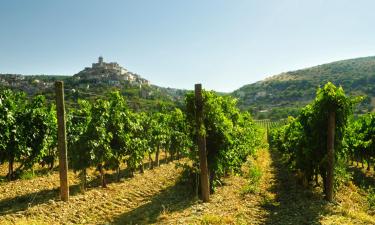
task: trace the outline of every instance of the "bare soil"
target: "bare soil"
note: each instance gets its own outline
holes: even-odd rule
[[[360,181],[366,182],[371,185],[375,184],[373,171],[369,172],[358,167],[351,167],[355,179],[336,194],[336,200],[334,204],[325,202],[319,188],[304,188],[298,184],[294,175],[285,167],[278,153],[266,149],[260,150],[256,159],[251,160],[251,166],[255,165],[261,169],[262,177],[259,184],[258,191],[251,193],[244,192],[245,188],[249,183],[246,172],[249,168],[245,166],[243,175],[232,175],[224,179],[223,186],[219,187],[212,196],[209,203],[202,203],[195,195],[193,190],[181,181],[182,169],[176,166],[176,162],[165,164],[152,170],[145,170],[144,174],[136,173],[135,177],[123,179],[119,182],[115,182],[114,173],[108,176],[110,182],[107,188],[98,187],[98,181],[94,179],[85,193],[79,193],[78,181],[73,173],[69,171],[71,197],[69,203],[59,202],[58,177],[58,172],[42,173],[38,177],[27,180],[20,180],[0,183],[0,224],[133,224],[278,224],[282,225],[293,224],[375,224],[375,217],[373,213],[368,207],[366,199],[366,192],[360,188]],[[3,166],[0,170],[7,170]]]

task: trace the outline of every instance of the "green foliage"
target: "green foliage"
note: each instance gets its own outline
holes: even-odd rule
[[[216,183],[220,183],[220,178],[225,175],[231,172],[239,172],[241,166],[246,160],[248,155],[253,154],[257,146],[260,142],[260,138],[259,131],[256,127],[251,117],[248,113],[241,113],[236,106],[236,100],[228,96],[218,96],[213,92],[203,91],[203,111],[204,116],[203,120],[204,128],[196,129],[195,122],[195,102],[193,92],[186,95],[187,120],[189,125],[194,132],[192,134],[192,140],[196,140],[198,132],[203,133],[206,137],[207,156],[210,178],[211,189],[213,189]],[[193,165],[198,165],[197,148],[195,142],[189,157],[196,163]]]
[[[129,138],[127,144],[127,151],[124,153],[127,157],[126,162],[128,166],[132,172],[139,166],[143,169],[143,160],[145,155],[150,149],[149,134],[147,129],[149,129],[147,126],[147,115],[143,113],[144,114],[133,114],[131,118],[127,118],[130,122],[132,118],[132,121],[128,127],[128,133],[130,133]]]
[[[10,168],[16,160],[20,157],[20,153],[24,145],[23,142],[23,137],[21,131],[22,126],[20,125],[22,112],[26,103],[25,96],[19,93],[14,93],[9,90],[3,90],[0,95],[0,130],[1,128],[0,137],[0,163],[10,162]],[[8,176],[12,176],[13,170],[9,169]]]
[[[184,116],[180,110],[175,109],[170,112],[162,105],[159,106],[160,111],[147,113],[135,113],[129,107],[124,97],[118,92],[109,93],[108,100],[103,99],[99,99],[91,103],[79,99],[77,108],[71,110],[68,115],[68,126],[69,155],[72,168],[76,171],[80,171],[81,176],[85,182],[86,169],[95,165],[101,174],[103,187],[105,184],[105,170],[111,169],[117,171],[119,180],[119,172],[121,163],[125,162],[131,175],[139,167],[143,170],[143,161],[146,154],[151,154],[155,153],[158,157],[161,150],[169,151],[171,155],[183,153],[186,149],[187,137]]]
[[[354,117],[345,133],[344,146],[348,156],[352,160],[358,161],[362,161],[366,160],[370,164],[371,164],[375,155],[375,113],[369,113],[362,116],[355,120],[354,121]]]
[[[353,173],[348,171],[348,168],[346,160],[343,159],[343,157],[341,157],[337,159],[335,163],[334,174],[335,177],[334,182],[334,190],[337,192],[341,185],[348,184],[353,178]]]
[[[114,92],[110,94],[109,113],[109,119],[106,124],[106,128],[107,132],[111,133],[112,137],[110,143],[110,147],[112,151],[112,159],[107,163],[107,167],[114,169],[120,168],[121,159],[125,154],[128,148],[131,137],[130,137],[132,126],[130,115],[125,99],[121,96],[119,92]]]
[[[178,159],[189,154],[197,166],[196,147],[192,138],[196,136],[194,112],[195,107],[189,109],[187,113],[168,104],[158,103],[155,111],[145,112],[134,112],[120,92],[112,92],[107,96],[103,96],[99,99],[89,101],[78,99],[76,103],[72,103],[73,107],[67,107],[67,136],[69,167],[79,173],[84,186],[86,179],[86,170],[91,167],[96,167],[100,173],[103,186],[105,186],[105,170],[114,170],[119,172],[121,163],[125,163],[132,174],[139,166],[142,172],[144,156],[154,154],[158,165],[160,151],[165,151],[166,160]],[[50,164],[52,169],[56,153],[57,122],[56,117],[56,107],[52,104],[48,104],[44,96],[37,96],[31,99],[27,99],[25,94],[6,90],[0,93],[0,138],[0,163],[11,162],[10,165],[16,163],[21,166],[15,170],[17,174],[22,174],[22,171],[30,169],[35,163],[43,161]],[[236,101],[230,97],[218,96],[212,92],[204,92],[205,116],[204,122],[207,139],[208,158],[211,175],[211,184],[220,182],[221,177],[231,172],[239,172],[242,163],[246,161],[248,155],[252,155],[260,141],[260,132],[248,113],[241,113],[236,107]],[[10,177],[14,177],[14,168],[10,166]],[[193,97],[188,94],[187,99]]]
[[[83,100],[79,100],[77,108],[73,109],[68,113],[67,126],[68,154],[69,158],[70,166],[74,171],[84,170],[89,167],[93,165],[93,154],[94,154],[90,148],[89,143],[90,138],[88,132],[88,127],[91,122],[92,116],[91,110],[92,106],[89,102]]]
[[[87,129],[87,135],[91,138],[88,142],[89,149],[91,149],[93,157],[91,159],[95,165],[109,165],[107,163],[112,156],[112,152],[110,146],[111,139],[113,138],[113,134],[111,132],[107,131],[106,126],[110,117],[109,116],[109,101],[99,99],[93,104],[91,113],[92,117]]]
[[[47,114],[44,119],[46,121],[47,127],[47,134],[48,134],[45,140],[45,146],[46,150],[44,156],[42,156],[42,165],[44,164],[48,164],[50,169],[53,169],[54,163],[57,157],[57,128],[56,107],[53,103],[48,107],[47,112]]]
[[[179,158],[182,156],[187,154],[188,148],[192,146],[192,142],[190,138],[189,137],[189,131],[186,119],[186,116],[180,109],[176,108],[175,110],[171,112],[170,117],[168,122],[168,126],[170,130],[170,140],[169,147],[171,155],[172,158],[176,157]]]
[[[369,207],[371,210],[375,209],[375,190],[373,188],[369,188],[368,190],[367,188],[367,200]]]
[[[23,171],[31,168],[35,163],[40,162],[47,153],[56,146],[56,140],[54,137],[55,133],[52,129],[57,125],[53,115],[54,111],[54,105],[48,106],[43,96],[36,96],[30,100],[27,99],[25,94],[20,92],[14,92],[10,90],[3,90],[0,94],[0,147],[0,163],[9,162],[8,179],[13,179],[20,175]],[[20,165],[14,170],[14,165],[16,162]]]
[[[45,97],[40,95],[33,98],[31,102],[27,105],[22,119],[23,131],[25,142],[25,147],[22,152],[23,161],[20,169],[29,169],[36,163],[42,160],[44,156],[46,156],[48,150],[56,147],[56,133],[55,131],[57,122],[53,114],[56,115],[52,105],[52,108],[47,107]]]
[[[36,175],[35,174],[33,170],[29,170],[27,171],[23,171],[20,175],[20,179],[25,180],[30,180],[34,178],[35,178]]]
[[[288,124],[284,126],[271,131],[270,143],[272,147],[281,151],[288,159],[290,164],[293,168],[302,172],[307,181],[312,181],[314,175],[320,174],[323,178],[325,184],[327,169],[327,138],[328,116],[331,111],[336,114],[335,129],[335,157],[337,162],[339,162],[345,158],[345,148],[343,148],[343,139],[345,130],[347,126],[349,117],[352,113],[352,109],[357,100],[346,97],[342,87],[337,88],[331,83],[327,83],[323,88],[319,88],[315,99],[313,102],[302,109],[300,114],[296,119],[290,118]],[[348,175],[342,167],[342,164],[336,163],[336,171],[338,176],[335,177],[337,184],[348,179]]]
[[[249,172],[249,176],[248,174],[250,182],[250,183],[255,184],[259,184],[260,180],[262,176],[262,172],[259,167],[255,166],[251,166],[253,167],[250,167]]]
[[[170,131],[167,126],[168,124],[168,119],[169,121],[168,115],[162,112],[156,112],[151,114],[150,115],[150,124],[151,122],[150,129],[151,137],[150,141],[151,147],[154,151],[158,152],[162,148],[167,148],[168,142],[169,133]]]

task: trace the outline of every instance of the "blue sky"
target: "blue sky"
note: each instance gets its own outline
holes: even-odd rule
[[[119,1],[77,0],[52,1],[48,0],[0,0],[0,73],[43,74],[64,74],[73,75],[96,60],[99,55],[103,55],[106,61],[116,61],[131,71],[138,73],[155,84],[167,87],[193,89],[194,83],[201,82],[205,88],[221,91],[232,91],[246,84],[258,81],[268,76],[283,72],[343,59],[375,55],[375,1],[369,0],[239,0],[155,0]]]

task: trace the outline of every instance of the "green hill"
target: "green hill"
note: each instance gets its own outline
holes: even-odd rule
[[[108,93],[112,91],[118,91],[127,98],[127,102],[132,109],[138,111],[145,111],[154,110],[160,107],[160,104],[172,106],[180,106],[183,104],[184,96],[187,90],[160,87],[152,84],[146,84],[142,85],[137,83],[132,83],[128,81],[123,81],[116,83],[110,83],[108,79],[98,80],[82,80],[76,79],[72,76],[63,75],[28,75],[26,76],[18,74],[0,74],[0,89],[8,88],[26,92],[29,96],[33,96],[37,94],[42,94],[46,96],[48,101],[54,101],[55,94],[54,91],[54,82],[57,80],[64,80],[66,104],[69,106],[76,104],[77,99],[84,99],[93,100],[97,98],[103,98]]]
[[[252,84],[245,85],[232,93],[231,94],[239,99],[239,104],[242,109],[249,110],[257,119],[265,118],[276,119],[285,117],[289,115],[296,115],[301,107],[305,105],[314,98],[317,88],[330,81],[336,85],[342,85],[347,94],[355,96],[361,95],[366,96],[365,100],[360,104],[356,110],[357,113],[365,113],[374,109],[375,103],[375,56],[345,60],[334,62],[300,70],[283,73]]]
[[[118,91],[127,98],[127,102],[132,109],[138,111],[147,111],[157,109],[162,105],[181,106],[183,101],[186,90],[160,87],[152,84],[138,74],[130,71],[115,62],[105,62],[101,55],[96,62],[93,63],[76,74],[72,76],[52,75],[30,75],[26,76],[19,74],[0,74],[0,89],[5,88],[10,88],[14,90],[20,90],[25,92],[31,96],[38,94],[42,94],[46,96],[48,100],[54,101],[54,82],[57,80],[63,80],[65,83],[65,97],[67,105],[74,105],[78,99],[86,99],[93,100],[97,98],[105,98],[107,93],[113,91]]]

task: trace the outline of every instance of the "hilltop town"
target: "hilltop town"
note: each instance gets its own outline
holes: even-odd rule
[[[66,75],[32,75],[10,74],[0,74],[0,86],[24,91],[30,94],[39,93],[52,88],[55,80],[63,80],[70,84],[73,87],[78,87],[87,89],[99,85],[118,87],[129,86],[149,86],[150,82],[137,74],[129,71],[115,62],[108,63],[104,61],[102,56],[100,56],[97,63],[92,63],[92,67],[86,67],[81,71],[72,76]]]
[[[73,76],[75,80],[81,81],[85,83],[92,83],[96,84],[103,83],[107,83],[113,85],[120,85],[125,82],[128,82],[135,85],[149,85],[150,83],[149,81],[143,78],[139,75],[135,73],[130,72],[126,69],[120,66],[118,63],[115,62],[105,63],[102,56],[100,56],[97,63],[92,63],[92,67],[87,67],[83,70]]]
[[[137,109],[157,107],[159,101],[165,101],[170,103],[183,101],[186,90],[182,90],[173,88],[166,88],[152,85],[149,80],[143,78],[139,75],[129,71],[116,62],[105,62],[101,55],[96,63],[95,61],[90,67],[86,67],[74,75],[29,75],[13,74],[0,74],[0,89],[9,88],[13,90],[23,91],[30,96],[41,94],[47,97],[50,101],[54,101],[54,82],[58,80],[64,81],[65,91],[65,97],[68,103],[73,103],[80,99],[94,99],[99,96],[103,96],[108,92],[116,90],[120,91],[123,96],[127,97],[131,108]]]

